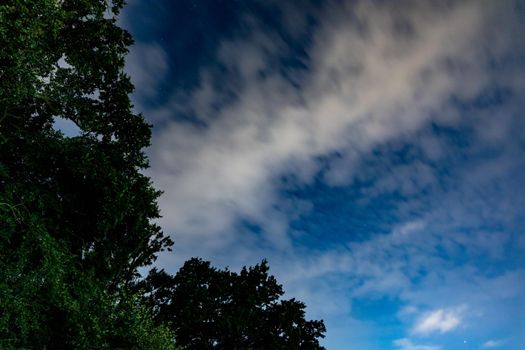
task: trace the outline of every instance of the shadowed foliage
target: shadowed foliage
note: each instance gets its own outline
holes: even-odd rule
[[[170,323],[176,335],[177,343],[192,349],[324,349],[319,345],[318,338],[324,337],[325,327],[322,321],[305,321],[305,304],[294,299],[280,300],[283,290],[274,277],[268,275],[268,265],[266,261],[253,267],[243,268],[239,274],[226,270],[219,270],[210,266],[209,262],[194,258],[185,263],[176,276],[170,276],[163,271],[153,270],[143,284],[147,293],[146,301],[153,307],[157,323]]]
[[[159,216],[156,201],[159,194],[140,170],[148,165],[142,149],[150,143],[150,128],[141,115],[133,113],[128,95],[134,88],[123,71],[126,49],[132,42],[130,35],[116,25],[115,17],[123,1],[101,1],[13,0],[0,3],[0,327],[0,348],[5,349],[115,349],[173,349],[172,336],[166,327],[153,325],[151,314],[128,289],[137,274],[137,268],[151,263],[159,251],[170,246],[171,242],[150,220]],[[79,136],[68,137],[52,128],[56,118],[68,119],[79,127]]]

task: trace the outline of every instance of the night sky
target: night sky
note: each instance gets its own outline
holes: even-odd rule
[[[295,297],[307,304],[307,318],[324,319],[328,329],[323,344],[329,350],[525,349],[525,62],[525,1],[378,1],[130,0],[119,21],[136,38],[125,66],[137,89],[132,97],[135,107],[153,126],[152,145],[147,151],[152,166],[146,173],[164,193],[159,202],[163,217],[158,223],[175,240],[174,252],[161,255],[156,264],[174,273],[188,257],[198,256],[234,270],[268,259],[272,273],[284,286],[287,298]]]

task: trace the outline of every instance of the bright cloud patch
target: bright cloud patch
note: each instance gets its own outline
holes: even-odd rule
[[[488,340],[483,344],[483,348],[496,348],[501,347],[506,343],[505,340]]]
[[[419,345],[413,344],[411,340],[406,338],[401,338],[403,339],[398,339],[393,342],[394,345],[400,350],[438,350],[442,348],[438,346],[424,345]]]
[[[488,80],[479,52],[485,44],[480,36],[492,6],[480,6],[467,2],[445,8],[418,1],[416,6],[404,6],[402,11],[386,2],[381,5],[364,1],[348,6],[329,6],[325,9],[309,50],[309,71],[298,72],[275,67],[275,62],[287,49],[286,44],[275,34],[264,30],[256,20],[248,22],[253,29],[247,38],[224,41],[219,48],[217,60],[223,72],[219,81],[213,78],[218,74],[212,69],[204,69],[201,74],[200,87],[182,99],[178,90],[165,106],[148,113],[154,119],[185,104],[188,113],[196,116],[200,123],[191,124],[186,121],[174,121],[158,132],[151,151],[152,175],[157,185],[165,192],[159,201],[164,214],[161,224],[179,234],[179,240],[185,240],[194,235],[204,235],[208,244],[214,248],[227,244],[240,218],[250,220],[261,227],[270,243],[286,248],[289,241],[286,230],[293,211],[281,209],[275,179],[290,172],[301,182],[309,184],[320,168],[317,158],[336,152],[344,154],[345,165],[331,167],[324,179],[330,184],[346,183],[355,173],[354,164],[376,146],[415,131],[429,121],[432,116],[452,123],[458,117],[446,107],[451,93],[461,97],[475,96]],[[137,78],[145,82],[145,91],[149,92],[149,84],[142,74],[136,73]],[[151,57],[160,56],[155,48]],[[158,71],[156,67],[151,74],[156,77]]]
[[[465,307],[461,307],[456,309],[439,309],[431,312],[423,316],[414,327],[414,332],[422,334],[428,334],[434,332],[445,333],[453,330],[458,327],[461,323],[463,311],[465,310]]]

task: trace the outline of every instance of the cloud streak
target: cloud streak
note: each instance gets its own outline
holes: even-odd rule
[[[304,183],[308,183],[319,170],[318,157],[341,151],[345,156],[346,167],[334,169],[325,178],[331,185],[346,181],[354,173],[351,165],[377,145],[413,132],[433,118],[452,120],[457,117],[451,112],[442,110],[450,95],[473,96],[484,86],[488,78],[478,55],[485,45],[478,39],[491,6],[481,6],[475,2],[462,2],[449,7],[418,2],[393,5],[359,2],[345,7],[328,6],[320,17],[320,25],[312,39],[308,60],[309,70],[293,72],[284,77],[275,66],[275,60],[287,50],[285,43],[273,33],[268,33],[253,22],[250,37],[224,42],[219,50],[218,61],[226,72],[217,82],[212,69],[202,71],[200,87],[187,99],[186,110],[197,117],[198,123],[175,121],[158,132],[151,153],[152,175],[156,183],[165,193],[160,202],[164,215],[162,225],[185,241],[188,235],[205,235],[215,249],[229,242],[240,217],[261,225],[267,239],[276,246],[285,247],[291,244],[286,234],[289,215],[279,208],[278,180],[280,175],[291,173]],[[181,106],[180,95],[175,94],[169,105]],[[298,77],[293,81],[289,80],[290,75]]]
[[[402,350],[438,350],[442,348],[438,346],[422,345],[417,345],[413,344],[411,340],[406,338],[402,338],[394,341],[394,345],[399,349]]]
[[[465,307],[462,307],[454,309],[441,309],[435,310],[424,315],[418,322],[413,329],[415,333],[423,334],[425,335],[430,333],[435,332],[445,333],[453,330],[460,326],[462,319],[462,314],[464,311]]]
[[[483,344],[483,348],[495,348],[502,347],[507,342],[504,340],[501,339],[497,340],[488,340]]]

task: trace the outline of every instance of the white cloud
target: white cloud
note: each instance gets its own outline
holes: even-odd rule
[[[396,347],[401,350],[438,350],[442,347],[439,346],[425,345],[419,345],[413,344],[411,340],[406,338],[400,338],[402,339],[398,339],[393,342]]]
[[[403,235],[401,236],[413,234],[412,233],[420,231],[425,228],[426,223],[422,220],[413,220],[415,221],[410,221],[399,226],[394,228],[393,234],[396,235],[401,235]]]
[[[126,71],[131,77],[132,82],[136,89],[134,98],[140,103],[141,99],[153,97],[159,93],[158,88],[165,77],[169,67],[167,54],[160,45],[153,43],[143,43],[139,42],[132,46],[129,53],[126,58]]]
[[[272,61],[287,48],[279,38],[253,25],[255,33],[247,39],[223,42],[218,59],[229,73],[216,83],[206,70],[202,74],[201,88],[186,99],[186,108],[193,111],[205,126],[176,121],[159,131],[150,153],[152,166],[150,174],[159,188],[165,191],[160,203],[164,217],[161,222],[168,232],[176,232],[178,241],[192,240],[191,236],[207,236],[211,249],[218,249],[228,243],[240,217],[253,221],[262,227],[267,240],[280,247],[290,246],[286,234],[289,214],[277,207],[283,202],[276,190],[275,182],[279,175],[292,171],[302,182],[308,182],[317,171],[316,157],[343,150],[345,154],[351,149],[357,159],[376,145],[416,130],[429,120],[431,113],[440,110],[451,93],[468,96],[475,94],[488,81],[478,54],[483,46],[480,39],[485,17],[492,7],[469,2],[441,8],[428,3],[411,6],[361,2],[344,7],[330,6],[320,18],[321,26],[314,36],[310,53],[310,71],[295,74],[300,84],[300,90],[274,68]],[[340,168],[332,168],[326,178],[331,184],[346,179],[353,173],[351,162]],[[181,107],[180,95],[176,94],[167,105]],[[154,80],[139,75],[137,79],[145,81],[146,92]],[[224,105],[225,91],[237,97]],[[160,108],[150,113],[166,115],[166,109]],[[432,174],[422,165],[421,172],[428,172],[428,181],[432,181]]]
[[[501,339],[499,340],[488,340],[483,344],[483,348],[495,348],[503,346],[506,342],[505,340]]]
[[[451,331],[457,328],[462,322],[463,315],[466,308],[465,306],[452,309],[439,309],[426,313],[416,324],[413,329],[414,333],[424,334],[424,335],[435,332],[444,333]]]

